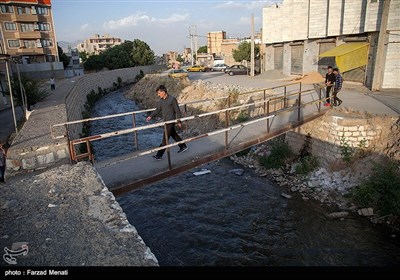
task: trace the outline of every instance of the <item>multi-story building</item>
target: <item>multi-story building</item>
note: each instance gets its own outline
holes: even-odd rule
[[[308,0],[283,0],[281,5],[273,5],[263,9],[263,44],[265,44],[265,70],[276,69],[288,75],[295,74],[302,74],[312,71],[317,71],[325,75],[328,65],[337,66],[343,74],[345,80],[358,81],[374,90],[379,90],[383,88],[400,88],[400,70],[399,66],[400,56],[400,46],[399,42],[400,30],[400,0],[364,0],[360,1]]]
[[[87,39],[82,42],[84,43],[78,44],[77,48],[79,52],[85,52],[90,55],[94,54],[99,56],[100,52],[106,50],[107,48],[122,44],[122,40],[119,38],[110,36],[109,34],[106,34],[102,36],[98,35],[100,34],[96,34],[92,37]]]
[[[55,62],[59,61],[51,5],[51,0],[0,0],[0,12],[1,52],[8,55],[23,64],[50,62]]]
[[[68,66],[67,66],[65,70],[65,74],[67,77],[71,77],[80,76],[84,74],[84,70],[83,67],[80,62],[79,51],[76,49],[72,49],[70,46],[67,53],[65,54],[70,58],[70,62]]]
[[[222,43],[225,38],[226,40],[226,32],[224,31],[216,31],[214,32],[208,32],[207,35],[207,52],[212,55],[220,57],[221,56],[222,48]]]

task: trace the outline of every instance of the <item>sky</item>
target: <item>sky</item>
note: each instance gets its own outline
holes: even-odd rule
[[[107,34],[127,40],[139,39],[147,43],[157,56],[170,51],[175,51],[181,53],[185,47],[190,48],[191,42],[189,36],[191,29],[193,34],[196,29],[199,47],[207,44],[206,38],[207,32],[224,30],[228,38],[245,37],[251,37],[251,17],[254,13],[255,32],[260,31],[262,24],[262,8],[282,1],[280,0],[245,1],[221,1],[207,0],[199,1],[193,0],[181,1],[161,0],[157,1],[113,0],[52,0],[52,7],[57,41],[63,41],[70,42],[81,41],[95,34]]]

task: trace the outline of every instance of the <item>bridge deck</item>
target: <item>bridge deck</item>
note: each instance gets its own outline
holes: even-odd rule
[[[189,150],[181,154],[177,154],[178,148],[177,146],[171,148],[171,170],[169,167],[167,156],[167,151],[161,161],[157,161],[150,155],[146,155],[138,157],[134,157],[135,153],[125,155],[120,157],[98,162],[95,162],[95,166],[105,183],[115,195],[121,194],[163,179],[191,169],[201,165],[230,155],[259,143],[264,142],[288,131],[304,123],[312,120],[324,114],[328,109],[323,108],[319,114],[317,109],[317,105],[313,105],[302,108],[300,122],[298,122],[298,110],[293,108],[294,110],[282,113],[274,117],[269,120],[270,128],[269,133],[267,129],[267,120],[262,121],[241,127],[233,129],[228,132],[228,148],[225,147],[225,133],[221,133],[197,139],[188,143]],[[159,136],[161,141],[162,135]]]

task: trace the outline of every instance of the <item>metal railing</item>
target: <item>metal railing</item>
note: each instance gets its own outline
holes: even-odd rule
[[[180,105],[184,110],[184,117],[179,120],[186,123],[191,120],[196,120],[205,117],[214,115],[225,114],[225,127],[177,142],[170,144],[166,136],[166,146],[153,148],[139,152],[123,160],[134,158],[152,153],[162,149],[166,149],[167,153],[169,168],[172,169],[171,162],[170,148],[185,143],[216,134],[225,133],[225,148],[228,148],[228,144],[229,131],[241,127],[263,121],[267,121],[267,134],[270,130],[270,120],[278,115],[289,111],[298,110],[297,119],[299,122],[301,118],[301,109],[306,106],[316,104],[319,113],[321,109],[321,104],[326,98],[321,98],[321,91],[323,87],[317,88],[318,99],[306,103],[302,103],[302,96],[315,92],[315,89],[302,91],[301,81],[294,83],[236,94],[236,97],[244,95],[262,93],[262,100],[246,104],[232,106],[233,93],[226,96],[188,102]],[[136,121],[136,115],[150,112],[156,108],[149,109],[92,118],[56,124],[51,126],[51,134],[53,139],[67,138],[69,143],[70,159],[76,161],[87,158],[93,163],[94,157],[90,145],[91,142],[116,136],[133,133],[135,141],[135,148],[139,151],[138,134],[139,131],[160,127],[164,128],[165,136],[167,132],[167,125],[173,123],[177,123],[178,119],[141,126],[137,126]],[[101,120],[124,116],[132,115],[132,128],[124,129],[100,134],[76,139],[69,139],[68,129],[70,125],[93,121]],[[229,112],[258,105],[263,108],[263,116],[240,124],[230,125],[231,119]],[[227,104],[227,108],[209,112],[188,116],[188,106],[201,103],[222,101],[220,100],[226,100]],[[79,154],[76,153],[76,145],[86,144],[86,152]],[[65,134],[58,136],[54,134],[54,128],[65,127]],[[288,92],[287,87],[299,84],[299,90],[296,92]],[[267,94],[267,91],[278,89],[283,87],[283,93],[273,94]],[[289,108],[288,101],[294,97],[296,97],[296,103]],[[281,104],[277,110],[277,104]],[[270,108],[273,103],[273,109]],[[118,163],[117,159],[114,163]]]

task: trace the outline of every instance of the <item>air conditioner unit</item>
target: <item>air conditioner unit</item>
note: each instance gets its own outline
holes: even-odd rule
[[[41,42],[37,42],[36,44],[37,48],[42,48],[42,43]]]

